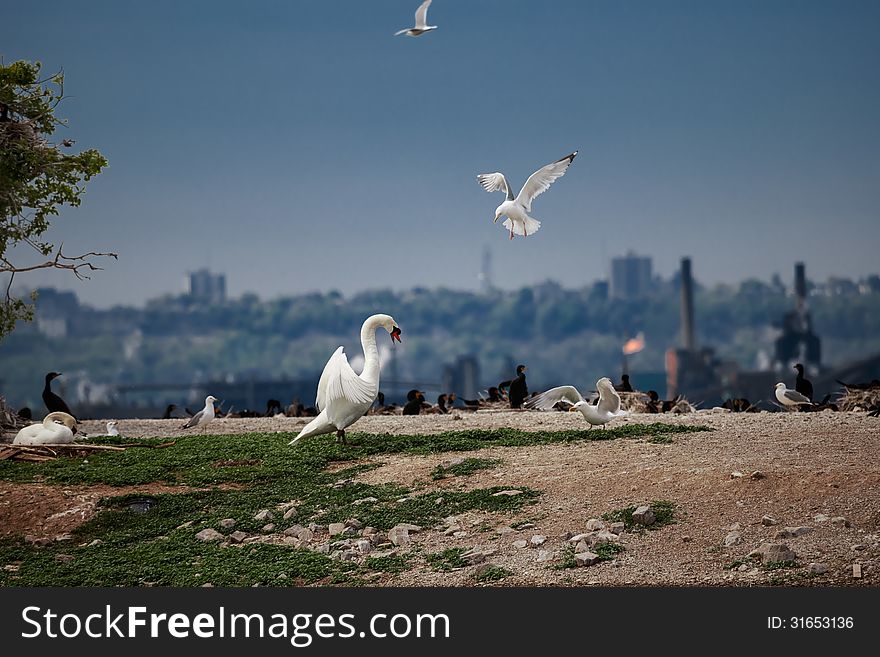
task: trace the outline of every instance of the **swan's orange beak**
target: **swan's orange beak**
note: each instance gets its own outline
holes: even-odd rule
[[[399,344],[401,341],[401,329],[395,325],[390,333],[392,343],[396,340]]]
[[[573,412],[577,410],[579,410],[575,407],[573,406],[567,411],[569,412]]]

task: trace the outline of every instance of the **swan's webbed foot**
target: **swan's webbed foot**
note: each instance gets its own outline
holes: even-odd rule
[[[343,445],[347,445],[347,443],[345,437],[345,431],[343,430],[337,430],[336,435],[336,442]]]

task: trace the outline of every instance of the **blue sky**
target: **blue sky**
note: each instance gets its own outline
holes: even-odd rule
[[[603,276],[605,259],[631,249],[651,255],[660,274],[670,275],[682,255],[693,256],[696,277],[709,283],[780,273],[789,281],[794,260],[805,259],[809,277],[860,276],[880,269],[880,2],[737,1],[434,0],[428,19],[440,29],[416,40],[391,34],[411,24],[417,0],[129,2],[32,0],[7,7],[0,28],[0,51],[5,61],[39,59],[48,71],[64,67],[69,98],[61,105],[78,147],[98,147],[111,163],[89,186],[82,207],[64,212],[49,235],[68,250],[116,250],[121,258],[83,284],[58,272],[31,275],[27,282],[69,288],[95,305],[141,301],[180,288],[185,271],[206,265],[227,273],[231,294],[253,291],[265,297],[315,290],[426,286],[476,288],[482,246],[492,248],[496,282],[507,289],[552,278],[574,288]],[[537,236],[511,241],[492,215],[503,196],[484,193],[474,179],[479,172],[503,170],[517,188],[533,170],[576,149],[581,152],[566,175],[534,203],[532,215],[544,222]]]

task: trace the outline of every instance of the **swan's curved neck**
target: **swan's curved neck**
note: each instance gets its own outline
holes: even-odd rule
[[[379,382],[380,365],[376,340],[376,331],[380,325],[374,321],[368,321],[363,324],[360,337],[365,359],[363,371],[360,376],[365,380]]]

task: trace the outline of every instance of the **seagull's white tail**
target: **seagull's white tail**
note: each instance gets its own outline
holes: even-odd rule
[[[503,223],[503,226],[516,235],[526,236],[531,235],[537,232],[541,226],[541,222],[530,217],[526,217],[524,223],[514,222],[508,217]]]
[[[302,438],[329,433],[335,432],[338,428],[329,422],[325,409],[302,429],[298,436],[288,444],[292,445]]]

